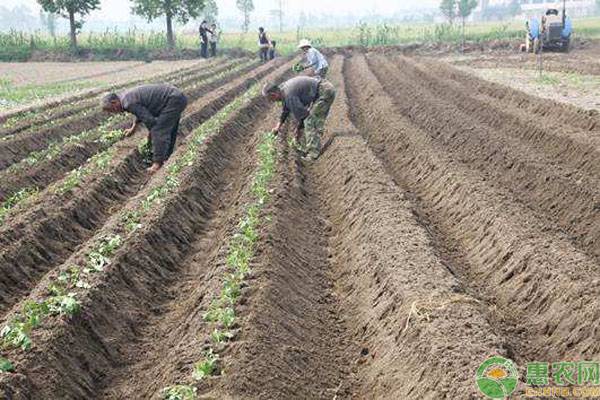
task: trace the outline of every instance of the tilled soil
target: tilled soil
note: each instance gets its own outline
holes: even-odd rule
[[[169,384],[193,383],[199,399],[415,399],[482,399],[473,379],[478,366],[493,354],[511,358],[520,366],[520,385],[514,397],[523,394],[526,362],[596,360],[600,352],[598,341],[600,234],[598,216],[598,115],[486,82],[439,61],[348,49],[331,58],[330,79],[338,90],[323,136],[323,155],[315,162],[306,162],[289,142],[295,126],[290,123],[278,139],[277,173],[271,184],[251,273],[236,309],[235,336],[219,353],[218,374],[197,382],[189,381],[194,362],[202,358],[212,326],[202,320],[227,271],[227,246],[249,201],[258,140],[277,120],[278,107],[258,97],[229,117],[223,129],[201,146],[199,159],[184,175],[181,186],[114,257],[107,273],[96,277],[82,297],[83,313],[69,319],[51,318],[33,335],[34,347],[30,352],[2,351],[15,364],[16,373],[0,375],[0,390],[14,399],[151,399]],[[41,211],[56,198],[43,196],[0,233],[3,252],[2,316],[5,321],[28,299],[38,299],[47,283],[70,264],[79,263],[98,238],[118,225],[119,216],[152,191],[154,178],[147,183],[133,139],[121,142],[109,175],[93,178],[73,194],[83,202],[63,205],[61,217],[51,218]],[[292,63],[265,65],[203,96],[193,106],[183,126],[188,132],[242,92],[252,78],[280,79],[288,75]],[[97,196],[104,191],[115,198],[104,201]],[[174,157],[180,156],[187,145],[184,139]],[[111,179],[130,179],[106,187]],[[130,162],[133,173],[121,171]]]
[[[83,110],[64,119],[49,117],[47,127],[34,126],[28,129],[3,138],[0,142],[0,171],[12,164],[21,160],[34,151],[42,150],[52,143],[59,143],[62,139],[93,128],[108,120],[110,114],[102,112],[99,106],[98,99],[94,99],[90,102],[86,101],[83,105],[77,107]],[[226,82],[227,78],[222,79],[210,85],[201,86],[197,88],[193,86],[186,91],[187,86],[192,85],[198,81],[212,77],[219,73],[228,71],[232,65],[216,68],[208,73],[202,69],[198,69],[187,74],[183,80],[179,75],[166,81],[180,86],[187,96],[193,99],[205,94],[207,88],[216,87]],[[256,65],[250,65],[237,73],[242,75],[256,67]]]

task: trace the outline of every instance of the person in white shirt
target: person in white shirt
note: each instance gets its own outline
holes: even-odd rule
[[[304,39],[299,42],[298,48],[304,52],[305,56],[305,63],[301,65],[301,69],[305,69],[312,68],[314,75],[323,78],[325,78],[328,72],[329,65],[327,61],[323,55],[318,50],[314,48],[309,40]]]
[[[210,56],[212,57],[216,57],[217,49],[217,45],[219,38],[220,34],[218,30],[217,26],[214,22],[211,26],[211,32],[209,36],[210,52]]]

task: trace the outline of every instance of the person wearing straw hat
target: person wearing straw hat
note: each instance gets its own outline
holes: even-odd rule
[[[300,65],[300,69],[306,69],[310,68],[313,70],[314,76],[325,78],[328,72],[329,65],[323,54],[313,47],[310,41],[306,39],[302,39],[297,47],[304,52],[305,56],[305,63]]]

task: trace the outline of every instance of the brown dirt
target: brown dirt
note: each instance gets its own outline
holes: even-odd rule
[[[97,230],[120,205],[140,190],[140,184],[147,179],[141,157],[137,149],[138,142],[145,134],[141,133],[117,144],[113,158],[109,167],[110,174],[91,174],[79,186],[80,190],[66,196],[57,195],[48,189],[35,198],[22,213],[18,213],[0,229],[0,270],[5,271],[0,278],[0,286],[3,294],[0,304],[2,310],[19,299],[19,295],[30,290],[41,276],[53,267],[63,262],[83,242],[91,238]],[[182,131],[189,132],[187,125],[196,126],[214,114],[246,89],[248,85],[273,70],[279,64],[275,63],[259,67],[250,73],[236,79],[210,93],[188,107],[186,117],[182,122]]]
[[[480,302],[463,292],[458,282],[435,255],[426,231],[413,216],[411,204],[390,178],[349,121],[343,85],[339,85],[337,98],[328,127],[327,151],[315,165],[308,166],[298,162],[296,156],[282,149],[273,207],[267,212],[274,218],[267,230],[265,244],[255,267],[256,282],[252,282],[243,311],[243,330],[226,362],[227,377],[211,382],[200,394],[205,399],[359,399],[438,398],[442,394],[449,398],[476,398],[471,379],[473,371],[489,352],[503,353],[502,344],[485,319]],[[332,62],[332,78],[341,84],[341,58]],[[453,373],[440,381],[439,364],[443,364]]]
[[[220,375],[195,383],[200,399],[291,399],[472,400],[481,398],[473,379],[476,368],[490,355],[503,355],[518,362],[521,382],[514,398],[523,395],[526,362],[595,360],[600,354],[598,343],[600,224],[597,215],[600,119],[596,113],[545,100],[473,77],[444,63],[430,59],[399,57],[396,52],[346,49],[331,57],[331,78],[339,92],[326,128],[324,152],[317,162],[306,163],[286,144],[294,126],[288,126],[279,141],[277,169],[251,275],[236,311],[236,336],[219,354]],[[29,352],[3,351],[15,364],[17,373],[0,375],[0,390],[16,399],[150,399],[168,384],[188,383],[193,363],[201,358],[211,326],[201,319],[226,270],[227,244],[247,203],[250,178],[256,164],[255,150],[260,135],[276,121],[277,108],[258,98],[230,117],[222,131],[202,144],[198,161],[181,180],[182,186],[160,206],[115,255],[108,271],[95,277],[90,290],[81,291],[85,311],[70,320],[51,318],[33,333],[34,348]],[[27,258],[18,256],[6,265],[0,277],[13,276],[5,288],[3,319],[9,318],[25,300],[38,298],[47,283],[70,264],[79,262],[104,233],[118,229],[120,213],[140,203],[164,172],[109,206],[85,204],[81,212],[103,212],[92,228],[75,238],[56,261],[30,263],[20,276],[14,266]],[[288,75],[290,64],[264,66],[197,101],[184,128],[191,129],[211,113],[209,101],[222,106],[243,90],[250,79]],[[125,149],[106,176],[96,176],[73,196],[92,201],[102,182],[129,176],[116,168],[136,152]],[[87,215],[76,216],[74,203],[65,207],[65,216],[48,223],[54,235],[66,235],[90,221]],[[37,237],[15,222],[14,228],[0,231],[6,250],[19,235],[29,237],[41,255],[53,248],[49,235]],[[20,221],[30,221],[58,200],[43,196]],[[15,290],[22,279],[28,287]],[[175,157],[185,150],[184,139]]]
[[[199,308],[194,314],[195,318],[180,310],[180,304],[169,302],[178,288],[188,290],[186,294],[202,298],[206,293],[197,290],[192,295],[193,283],[179,280],[181,271],[196,272],[202,278],[205,271],[195,264],[199,258],[191,253],[195,245],[200,252],[203,245],[210,244],[216,252],[221,244],[218,239],[206,236],[216,229],[215,235],[223,235],[236,226],[232,216],[241,210],[235,200],[244,184],[239,183],[229,188],[228,176],[238,179],[251,173],[252,169],[248,168],[258,133],[254,115],[264,108],[264,99],[257,98],[248,106],[232,115],[230,120],[218,134],[209,138],[201,147],[199,161],[181,179],[182,185],[174,195],[164,201],[164,206],[152,215],[147,225],[118,251],[106,273],[92,282],[92,289],[86,292],[83,301],[86,312],[70,321],[53,320],[48,323],[45,330],[36,332],[35,339],[39,345],[28,354],[14,354],[15,363],[28,372],[26,390],[32,398],[100,398],[102,386],[107,385],[106,389],[117,388],[122,377],[108,374],[117,367],[140,374],[137,388],[122,386],[123,392],[130,393],[137,398],[149,398],[144,395],[137,397],[140,390],[148,393],[188,374],[189,370],[180,369],[177,356],[165,357],[164,348],[171,348],[167,337],[161,337],[162,343],[153,342],[156,352],[151,355],[134,351],[146,348],[156,333],[147,323],[164,311],[165,318],[183,317],[176,326],[193,328],[202,322]],[[119,213],[115,213],[99,232],[64,263],[63,268],[80,260],[82,256],[107,230],[114,229],[119,223]],[[133,365],[137,362],[144,363],[146,357],[163,362],[170,367],[165,371],[153,364],[154,371],[160,371],[162,377],[159,381],[154,373],[147,376],[148,364]],[[211,224],[211,219],[219,217],[216,209],[231,205],[239,211],[229,210],[222,218],[233,221],[226,227]],[[201,346],[189,347],[190,343],[180,336],[174,335],[170,338],[180,340],[178,347],[183,350],[186,346],[191,358],[201,350]],[[150,183],[122,210],[133,206],[153,188]],[[288,63],[277,69],[271,76],[280,76],[290,70],[292,64]],[[195,308],[199,305],[180,292],[180,300]],[[79,361],[74,363],[70,355],[64,352],[65,346],[79,355]],[[253,141],[245,142],[247,131],[256,133]],[[43,281],[30,296],[40,296]],[[260,67],[265,72],[272,71],[277,64]],[[182,269],[188,253],[190,268]],[[164,168],[152,181],[157,180],[167,172]],[[177,151],[175,157],[186,150],[183,145]],[[196,331],[192,329],[187,334],[195,338]],[[131,398],[121,392],[116,398]],[[44,281],[56,275],[55,271],[45,277]],[[158,243],[162,251],[155,251]]]
[[[97,96],[97,90],[87,96],[76,96],[71,99],[63,101],[62,104],[56,103],[50,103],[49,105],[37,107],[25,118],[15,123],[9,127],[5,127],[0,124],[0,136],[13,135],[33,127],[42,128],[54,119],[64,118],[84,110],[97,99],[90,101],[90,98]],[[183,79],[183,77],[194,77],[198,71],[202,71],[206,68],[212,68],[217,61],[208,63],[202,65],[202,68],[194,67],[184,68],[171,72],[163,74],[151,75],[148,78],[158,81],[164,80],[169,81],[176,79]],[[123,83],[119,85],[112,85],[115,90],[133,85],[142,80],[136,80]],[[60,107],[66,104],[72,105],[69,107]]]
[[[64,146],[60,154],[54,160],[42,160],[33,167],[25,167],[14,172],[9,168],[0,171],[0,201],[24,188],[35,187],[42,190],[68,172],[83,164],[86,160],[100,151],[108,147],[100,142],[94,137],[86,141],[75,144],[68,144]],[[203,72],[197,76],[193,74],[190,79],[188,75],[184,81],[174,81],[186,94],[190,103],[205,95],[209,92],[223,85],[235,77],[231,75],[227,75],[220,79],[209,84],[198,85],[197,82],[221,71],[221,67],[214,72]],[[189,131],[198,119],[191,119],[194,123],[186,124],[187,119],[183,119],[182,130]],[[112,124],[111,129],[120,129],[128,127],[131,122]],[[252,65],[237,72],[235,76],[246,73],[253,69],[256,65]],[[223,70],[232,66],[228,65]]]
[[[589,277],[595,273],[595,262],[573,246],[565,237],[548,228],[544,221],[538,219],[510,193],[497,186],[493,180],[481,175],[478,169],[450,156],[445,144],[436,142],[436,137],[445,134],[440,128],[430,127],[423,131],[411,124],[411,118],[417,114],[416,110],[404,113],[400,102],[393,102],[387,94],[402,91],[403,87],[393,80],[391,75],[378,64],[373,70],[390,91],[386,93],[368,69],[364,58],[356,57],[351,60],[346,76],[356,77],[350,83],[354,117],[367,134],[367,139],[398,183],[414,193],[418,213],[422,214],[454,272],[465,280],[467,285],[488,303],[495,305],[494,317],[509,342],[512,357],[518,361],[592,358],[598,352],[593,344],[595,315],[598,308],[596,296],[590,292]],[[449,129],[461,115],[442,113],[434,108],[429,111],[429,120],[444,119]],[[461,142],[453,132],[452,141]]]
[[[98,100],[94,99],[96,101],[86,102],[83,106],[83,114],[74,116],[70,118],[65,122],[57,122],[54,120],[49,124],[48,128],[33,127],[29,129],[18,133],[12,138],[0,141],[0,170],[4,169],[12,164],[21,160],[27,156],[30,152],[37,151],[45,148],[52,142],[59,142],[64,138],[93,128],[106,121],[110,115],[101,111],[98,106]],[[182,82],[176,82],[184,87],[194,82],[194,78],[200,79],[212,75],[212,71],[208,73],[201,69],[195,70],[192,77],[184,76]],[[205,90],[204,86],[188,90],[186,94],[192,98],[194,98]],[[255,64],[238,72],[242,75],[255,67]],[[220,71],[226,70],[227,66],[216,69]],[[218,82],[223,82],[223,79]]]
[[[158,61],[150,63],[132,61],[116,62],[91,62],[69,63],[40,62],[20,63],[14,63],[0,62],[0,75],[10,80],[14,86],[37,85],[43,85],[78,80],[86,80],[92,78],[96,81],[106,81],[107,83],[126,82],[141,76],[146,76],[174,71],[183,68],[194,67],[205,62],[197,60],[183,60],[170,62]]]

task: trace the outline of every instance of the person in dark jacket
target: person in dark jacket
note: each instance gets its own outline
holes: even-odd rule
[[[209,44],[208,33],[213,34],[214,32],[210,29],[209,29],[207,21],[204,20],[200,25],[199,30],[200,39],[201,45],[201,57],[204,58],[208,58],[208,46]]]
[[[267,35],[266,32],[263,27],[259,27],[258,46],[259,44],[260,57],[261,61],[265,62],[268,61],[268,57],[269,49],[271,46],[270,40],[269,40]]]
[[[102,106],[105,111],[114,113],[127,112],[134,114],[136,118],[131,128],[127,129],[125,133],[128,136],[134,133],[140,123],[144,124],[150,132],[149,137],[151,141],[153,152],[153,165],[147,170],[151,173],[157,172],[174,151],[181,116],[187,105],[187,98],[180,90],[170,84],[152,84],[137,87],[118,94],[110,93],[103,98]]]
[[[296,134],[301,139],[301,134],[304,129],[304,144],[299,143],[300,150],[305,153],[304,159],[308,161],[314,161],[320,156],[321,148],[320,140],[324,130],[324,126],[332,104],[336,95],[336,91],[333,85],[325,79],[300,76],[291,79],[280,85],[268,82],[263,89],[263,95],[271,101],[283,101],[283,108],[278,125],[273,129],[273,133],[277,134],[287,119],[289,114],[293,114],[298,123]]]

